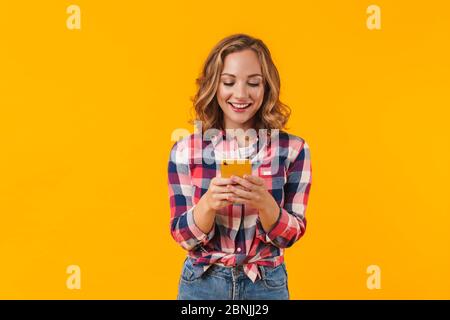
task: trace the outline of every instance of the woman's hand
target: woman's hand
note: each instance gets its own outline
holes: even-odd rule
[[[193,211],[195,225],[204,233],[207,234],[212,230],[215,222],[215,217],[218,209],[234,204],[228,200],[232,195],[231,191],[227,190],[226,185],[234,183],[229,179],[216,177],[211,180],[208,190],[205,192],[196,205]]]
[[[242,188],[239,188],[230,185],[226,188],[233,193],[233,196],[228,200],[234,203],[242,203],[250,206],[259,210],[259,211],[268,210],[272,211],[274,210],[278,210],[279,208],[277,203],[273,197],[268,191],[266,187],[264,179],[256,176],[248,175],[244,175],[244,179],[236,176],[231,176],[231,181],[239,184]]]
[[[234,195],[226,186],[229,185],[236,184],[234,187],[242,191],[244,188],[240,186],[235,183],[229,178],[214,177],[211,181],[208,190],[205,194],[205,200],[209,209],[214,211],[233,204],[229,199]]]
[[[237,188],[234,186],[226,186],[234,195],[228,200],[234,203],[240,203],[248,205],[258,210],[260,221],[265,232],[269,232],[274,226],[280,215],[280,207],[273,197],[268,191],[265,185],[265,181],[260,177],[249,175],[244,175],[244,178],[234,176],[230,177],[232,181],[237,183],[245,189]]]

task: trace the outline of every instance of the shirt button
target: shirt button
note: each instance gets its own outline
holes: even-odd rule
[[[237,252],[241,252],[241,248],[237,248]]]

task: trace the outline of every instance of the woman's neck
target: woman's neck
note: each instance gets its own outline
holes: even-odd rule
[[[250,146],[249,145],[249,137],[245,133],[250,129],[254,128],[254,121],[252,118],[252,120],[245,122],[247,123],[236,125],[238,124],[227,122],[225,119],[224,124],[225,131],[228,130],[234,131],[235,136],[239,147],[241,148]],[[240,133],[244,133],[245,134],[240,134]]]
[[[238,136],[236,137],[238,145],[241,148],[250,146],[249,145],[249,137],[245,135],[246,136]]]

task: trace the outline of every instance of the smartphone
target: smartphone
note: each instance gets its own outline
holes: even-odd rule
[[[229,178],[233,175],[241,177],[246,174],[251,176],[252,172],[252,165],[250,160],[248,159],[223,159],[221,165],[221,177],[224,178]]]

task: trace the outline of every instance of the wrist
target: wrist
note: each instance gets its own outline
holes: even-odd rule
[[[260,209],[259,210],[260,214],[265,215],[271,215],[275,212],[278,212],[280,209],[280,207],[276,201],[272,198],[270,202],[265,205]]]
[[[210,202],[210,194],[208,190],[201,198],[198,204],[199,205],[201,206],[203,210],[209,214],[213,214],[215,212],[213,208],[211,207]]]

